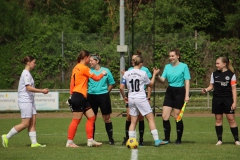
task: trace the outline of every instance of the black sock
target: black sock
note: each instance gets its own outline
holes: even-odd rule
[[[181,140],[183,132],[184,127],[183,122],[181,119],[179,122],[176,122],[177,138],[177,141],[181,142]]]
[[[167,121],[163,120],[163,125],[164,129],[165,139],[163,140],[169,141],[170,140],[170,136],[171,128],[170,122],[168,119]]]
[[[113,127],[112,122],[108,123],[105,123],[105,128],[108,135],[109,140],[112,140],[113,138]]]
[[[235,128],[230,128],[235,141],[239,141],[238,131],[238,127],[233,127]]]
[[[125,126],[125,130],[126,138],[129,138],[129,134],[128,133],[131,122],[132,121],[127,121],[126,119]]]
[[[139,122],[139,132],[140,138],[139,139],[143,140],[144,131],[145,127],[144,120],[140,121]]]
[[[222,140],[223,126],[215,126],[216,133],[217,135],[218,141],[222,141]]]

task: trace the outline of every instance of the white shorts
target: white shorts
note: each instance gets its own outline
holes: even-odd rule
[[[150,113],[152,113],[152,110],[150,105],[147,99],[148,98],[130,98],[129,96],[128,101],[128,103],[130,111],[130,115],[133,116],[138,116],[140,111],[141,115],[142,113],[142,116],[144,116]]]
[[[36,107],[34,103],[33,102],[31,103],[25,103],[19,102],[18,104],[21,114],[21,118],[32,118],[32,115],[36,114]]]

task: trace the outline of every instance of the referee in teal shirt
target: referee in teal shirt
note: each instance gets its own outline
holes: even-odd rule
[[[108,68],[102,67],[101,66],[101,59],[99,55],[91,55],[90,61],[91,69],[91,73],[92,71],[95,75],[99,75],[104,69],[107,73],[107,75],[103,77],[100,81],[94,81],[94,80],[90,78],[88,82],[88,94],[87,99],[94,112],[97,118],[98,108],[100,108],[104,122],[105,122],[105,128],[108,136],[109,142],[110,145],[114,145],[113,132],[113,126],[110,117],[110,115],[112,112],[111,102],[109,93],[110,93],[112,89],[115,84],[114,78],[113,78],[112,74]],[[94,136],[95,131],[95,129],[93,134]]]
[[[189,70],[187,64],[180,62],[180,52],[178,49],[174,49],[169,52],[169,57],[170,63],[166,65],[163,72],[161,76],[162,77],[158,76],[158,79],[162,82],[164,82],[166,78],[169,86],[167,88],[163,104],[163,112],[162,114],[164,131],[165,137],[164,141],[170,141],[170,137],[171,127],[169,119],[172,111],[173,110],[175,120],[176,120],[179,114],[184,103],[189,101],[190,79],[190,75]],[[182,119],[181,121],[177,122],[176,121],[177,136],[177,140],[176,138],[175,144],[180,144],[183,142],[181,141],[183,132],[184,127]]]

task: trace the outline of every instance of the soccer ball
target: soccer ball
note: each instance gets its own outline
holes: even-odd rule
[[[137,140],[135,139],[137,138],[129,138],[126,144],[127,147],[131,149],[137,149],[139,144]]]

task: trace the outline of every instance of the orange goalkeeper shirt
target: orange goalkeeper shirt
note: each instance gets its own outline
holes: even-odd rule
[[[95,80],[96,81],[98,81],[105,75],[101,74],[100,74],[97,76],[91,72],[89,68],[83,64],[79,63],[74,67],[74,69],[72,71],[70,86],[70,94],[74,93],[72,92],[77,92],[83,94],[85,98],[86,96],[87,98],[88,81],[89,78],[91,78]]]

